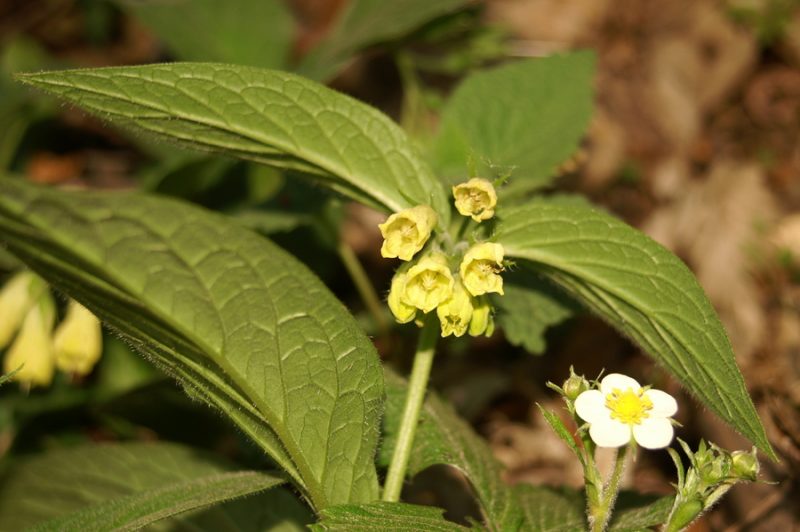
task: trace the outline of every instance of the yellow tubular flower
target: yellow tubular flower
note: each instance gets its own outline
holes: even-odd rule
[[[390,309],[398,323],[407,323],[413,320],[416,316],[417,308],[407,304],[402,301],[402,294],[405,288],[407,275],[405,272],[398,270],[393,277],[391,287],[388,298],[388,304]]]
[[[55,317],[54,304],[50,295],[46,293],[28,312],[25,317],[20,331],[8,352],[4,362],[3,370],[6,374],[23,366],[12,378],[27,386],[48,386],[52,381],[54,370],[54,363],[51,339],[51,333]]]
[[[405,286],[402,292],[402,300],[405,304],[416,307],[426,313],[432,310],[452,296],[454,281],[446,257],[440,254],[426,256],[420,259],[418,263],[410,267],[407,274]]]
[[[89,373],[100,358],[102,351],[102,333],[100,321],[87,309],[75,301],[70,300],[65,318],[56,329],[53,341],[56,365],[60,370],[77,375],[85,375]]]
[[[5,284],[0,292],[0,350],[8,345],[19,328],[28,312],[35,303],[38,296],[44,288],[44,283],[34,273],[24,271],[15,275]]]
[[[499,274],[503,269],[502,263],[504,254],[502,245],[495,243],[481,243],[470,248],[465,255],[460,266],[460,274],[466,287],[470,294],[477,297],[484,294],[494,292],[503,295],[503,280]]]
[[[492,218],[497,201],[497,196],[494,187],[488,180],[480,178],[473,178],[468,181],[455,186],[452,189],[453,195],[455,199],[455,205],[459,213],[464,216],[470,216],[474,221],[479,222]]]
[[[441,327],[441,332],[442,338],[451,335],[458,337],[464,335],[471,322],[473,314],[473,306],[470,297],[460,281],[456,281],[454,285],[452,296],[446,301],[437,307],[437,313]]]
[[[381,250],[381,255],[386,258],[393,258],[397,257],[408,262],[424,246],[437,222],[437,216],[434,210],[426,205],[420,205],[391,215],[383,224],[378,225],[384,240]]]
[[[494,329],[491,308],[488,298],[485,297],[473,298],[473,311],[469,326],[469,334],[474,337],[482,335],[491,336]]]

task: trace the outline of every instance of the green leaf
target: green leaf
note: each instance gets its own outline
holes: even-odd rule
[[[355,53],[368,46],[400,38],[434,19],[451,13],[468,4],[470,0],[438,0],[434,2],[426,0],[393,0],[389,2],[382,0],[351,0],[328,37],[322,40],[312,52],[306,56],[298,68],[298,72],[313,79],[327,80],[334,76]]]
[[[429,394],[423,407],[408,467],[408,473],[412,476],[433,465],[443,464],[457,468],[467,477],[475,492],[485,525],[492,531],[515,529],[521,525],[522,517],[518,503],[510,487],[505,484],[501,477],[501,467],[486,444],[453,410],[434,395]],[[381,461],[387,464],[395,444],[407,388],[406,382],[388,370],[385,374],[387,397],[384,419],[384,440],[381,447]]]
[[[508,341],[514,345],[521,346],[531,353],[540,354],[546,350],[545,334],[548,328],[567,320],[580,311],[579,306],[550,284],[542,280],[526,268],[504,273],[504,296],[492,296],[492,302],[496,311],[496,322],[502,327]]]
[[[373,461],[383,394],[381,367],[376,352],[346,309],[308,269],[275,245],[222,216],[176,201],[122,193],[69,193],[39,188],[10,179],[0,179],[0,237],[9,249],[52,284],[88,307],[136,348],[177,379],[191,395],[220,409],[287,471],[319,510],[331,504],[374,501],[379,493]]]
[[[566,427],[561,419],[553,412],[546,409],[537,403],[537,407],[538,407],[545,420],[558,437],[568,446],[579,460],[583,463],[583,456],[580,451],[571,432]]]
[[[322,512],[320,522],[310,526],[311,530],[319,532],[326,532],[339,531],[344,532],[359,531],[370,532],[378,530],[396,532],[448,532],[473,530],[443,519],[443,510],[437,508],[401,503],[378,502],[364,505],[347,505],[331,507]]]
[[[156,34],[180,60],[215,61],[271,68],[281,68],[286,65],[294,33],[294,20],[282,1],[255,2],[247,0],[116,0],[120,7],[131,13]]]
[[[532,486],[520,484],[514,487],[515,493],[519,499],[525,518],[525,527],[520,530],[532,532],[562,532],[583,531],[587,530],[585,519],[584,504],[582,494],[574,490]]]
[[[108,445],[87,445],[75,448],[56,450],[24,460],[14,466],[6,473],[0,494],[0,528],[6,530],[20,530],[32,527],[37,530],[133,530],[187,511],[202,509],[283,484],[284,479],[264,472],[252,471],[235,471],[231,465],[213,455],[178,445],[162,443],[129,443]],[[268,496],[255,498],[263,504],[270,500]]]
[[[349,97],[293,74],[250,67],[203,63],[177,63],[173,64],[48,72],[18,75],[18,79],[70,101],[93,113],[123,125],[146,131],[192,148],[222,153],[311,175],[339,192],[387,211],[397,211],[420,204],[430,204],[439,214],[441,227],[449,222],[449,200],[443,188],[401,129],[382,113]]]
[[[504,247],[507,256],[526,259],[535,270],[561,286],[636,342],[671,372],[700,400],[769,455],[774,456],[735,361],[731,346],[717,315],[692,273],[676,256],[646,236],[613,217],[595,210],[570,206],[537,204],[508,209],[502,213],[496,238]]]
[[[609,532],[630,532],[648,530],[653,527],[666,523],[674,501],[674,496],[659,497],[642,495],[634,492],[621,492],[617,500],[615,509],[609,527]]]
[[[447,103],[441,118],[439,135],[434,144],[433,153],[438,172],[452,181],[461,181],[467,176],[471,160],[479,174],[489,177],[498,173],[511,172],[509,184],[501,189],[501,196],[517,196],[549,184],[557,167],[574,153],[589,121],[592,110],[592,92],[591,83],[594,67],[594,56],[586,51],[516,62],[473,74],[458,87]]]

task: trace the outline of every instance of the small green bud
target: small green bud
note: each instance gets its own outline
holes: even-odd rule
[[[473,178],[468,181],[455,186],[451,189],[455,200],[455,205],[459,213],[464,216],[470,216],[474,221],[479,222],[490,219],[494,214],[494,209],[497,203],[497,195],[492,183],[485,179],[479,178]]]
[[[470,294],[476,297],[488,293],[496,293],[503,294],[503,279],[499,274],[503,269],[504,247],[500,244],[487,242],[472,246],[466,253],[460,265],[459,271],[464,284]]]
[[[565,397],[572,401],[573,401],[582,393],[590,389],[590,383],[581,375],[578,375],[574,373],[572,368],[570,368],[570,377],[564,381],[562,387]]]
[[[436,212],[430,207],[426,205],[420,205],[391,215],[383,224],[378,225],[384,240],[381,250],[381,255],[386,258],[399,258],[405,261],[411,260],[414,255],[423,248],[437,222]]]
[[[755,447],[751,452],[743,451],[735,451],[732,455],[732,473],[739,479],[750,481],[755,481],[760,470],[760,466],[756,454]]]

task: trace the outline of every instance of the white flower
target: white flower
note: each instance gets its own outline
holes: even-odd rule
[[[602,379],[599,390],[589,390],[582,393],[575,399],[575,408],[578,415],[590,425],[589,434],[593,441],[600,447],[619,447],[628,444],[633,438],[638,445],[650,449],[657,449],[667,447],[673,438],[674,430],[670,419],[677,411],[677,402],[673,397],[663,391],[643,388],[636,380],[624,375],[612,373]]]

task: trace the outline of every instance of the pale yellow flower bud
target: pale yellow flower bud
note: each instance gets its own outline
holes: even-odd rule
[[[448,299],[452,294],[454,282],[446,256],[439,254],[424,256],[418,263],[410,267],[407,274],[405,288],[402,293],[402,300],[405,304],[413,306],[425,312],[429,312]]]
[[[21,367],[11,378],[27,386],[48,386],[52,381],[54,370],[54,361],[52,349],[51,335],[55,314],[54,304],[50,295],[46,293],[34,305],[28,312],[25,317],[20,330],[9,350],[4,361],[3,372],[8,373]]]
[[[458,337],[463,336],[466,332],[469,326],[473,313],[473,308],[471,298],[460,281],[456,281],[454,285],[451,297],[437,307],[437,313],[441,327],[441,332],[442,338],[451,335]]]
[[[469,332],[470,336],[478,336],[482,335],[491,336],[494,329],[494,322],[491,311],[492,309],[488,298],[485,297],[473,298],[473,312],[469,327]]]
[[[503,281],[499,273],[504,270],[502,264],[504,253],[502,245],[495,243],[481,243],[470,248],[465,255],[460,266],[460,274],[465,286],[472,296],[477,296],[494,292],[503,295]]]
[[[0,291],[0,349],[6,347],[10,342],[22,323],[29,310],[33,306],[45,287],[43,281],[31,272],[24,271],[13,276],[3,287]]]
[[[480,178],[473,178],[468,181],[455,186],[452,189],[453,195],[455,199],[455,205],[459,213],[464,216],[470,216],[474,221],[479,222],[492,218],[497,201],[497,196],[494,187],[488,180]]]
[[[391,287],[388,298],[388,304],[398,323],[407,323],[413,320],[416,316],[417,308],[411,305],[404,303],[402,299],[402,295],[405,288],[407,273],[399,270],[393,277]]]
[[[437,222],[437,216],[434,210],[426,205],[420,205],[391,215],[383,224],[378,225],[384,240],[381,250],[381,255],[386,258],[393,258],[397,257],[408,262],[417,252],[421,250],[430,237],[431,233]]]
[[[53,341],[56,365],[60,370],[77,375],[88,375],[102,354],[102,333],[100,321],[87,309],[75,301],[70,299],[65,318],[56,329]]]

